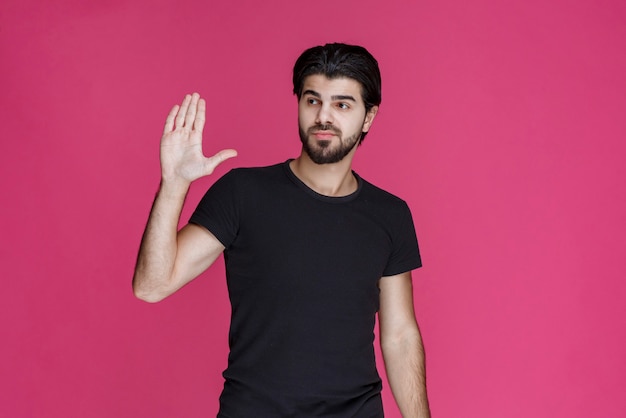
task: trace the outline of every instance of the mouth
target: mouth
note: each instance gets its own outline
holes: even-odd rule
[[[314,131],[312,133],[314,137],[320,140],[329,140],[336,135],[334,132],[330,131]]]

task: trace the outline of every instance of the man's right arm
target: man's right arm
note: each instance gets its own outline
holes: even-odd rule
[[[205,102],[196,94],[186,96],[182,104],[173,108],[167,118],[161,144],[161,162],[162,178],[159,191],[155,199],[141,243],[133,280],[133,291],[138,298],[150,302],[156,302],[168,296],[196,277],[209,267],[224,249],[223,245],[207,230],[199,226],[190,224],[178,231],[178,223],[186,195],[192,181],[209,174],[223,161],[236,155],[235,150],[224,150],[207,159],[202,153],[202,133],[205,117]]]

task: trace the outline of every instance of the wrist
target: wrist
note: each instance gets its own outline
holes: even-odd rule
[[[182,197],[183,198],[185,197],[189,189],[191,182],[180,178],[170,178],[163,176],[161,179],[159,190],[159,194],[163,195],[166,197],[178,199]]]

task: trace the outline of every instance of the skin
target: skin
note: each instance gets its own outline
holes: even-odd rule
[[[202,133],[205,121],[206,105],[196,92],[185,97],[181,105],[174,106],[167,117],[161,143],[161,183],[151,211],[141,244],[133,280],[133,291],[138,298],[148,302],[157,302],[172,294],[206,270],[224,250],[223,245],[205,228],[191,224],[176,230],[186,195],[192,182],[201,177],[211,174],[220,163],[237,155],[235,150],[225,149],[208,158],[202,154]],[[291,162],[290,166],[295,175],[316,192],[329,196],[344,196],[355,192],[358,186],[351,167],[361,133],[369,130],[376,115],[378,106],[366,112],[361,96],[360,84],[354,80],[345,78],[329,79],[322,75],[313,75],[305,78],[302,95],[298,102],[299,124],[303,146],[300,156]],[[426,391],[423,347],[413,308],[411,273],[407,272],[396,276],[382,277],[379,282],[380,294],[379,324],[381,345],[390,386],[403,416],[425,418],[430,416]],[[332,154],[338,154],[343,158],[331,158]]]
[[[301,141],[305,144],[299,157],[290,163],[291,169],[302,181],[318,193],[329,196],[345,196],[357,190],[357,182],[352,173],[351,166],[361,133],[369,131],[379,107],[374,107],[366,114],[360,91],[360,85],[357,81],[346,78],[329,79],[322,75],[312,75],[305,79],[303,85],[303,93],[298,102],[298,113],[299,131],[306,134],[301,136]],[[342,160],[333,163],[319,164],[307,153],[307,148],[318,154],[327,155],[341,148],[347,148],[348,152]],[[319,126],[328,126],[322,131]]]
[[[343,160],[358,143],[364,129],[368,130],[377,110],[374,110],[363,116],[358,102],[358,98],[351,94],[334,95],[322,101],[322,94],[317,90],[340,91],[348,92],[359,88],[354,80],[343,78],[330,80],[321,75],[315,75],[305,79],[303,95],[299,102],[299,133],[304,152],[317,164],[331,164]],[[339,138],[338,143],[333,143],[332,138]]]

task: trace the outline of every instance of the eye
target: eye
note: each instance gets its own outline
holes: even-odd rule
[[[307,103],[311,105],[315,105],[319,103],[317,99],[311,97],[307,99]]]
[[[350,108],[349,104],[344,102],[341,102],[337,104],[337,107],[343,110],[349,109]]]

